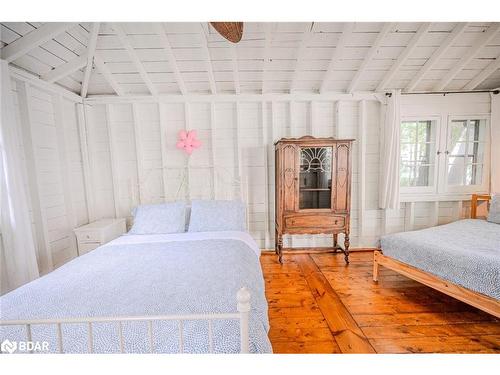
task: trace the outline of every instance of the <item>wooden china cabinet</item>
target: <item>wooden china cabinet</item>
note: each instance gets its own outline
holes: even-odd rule
[[[309,136],[298,138],[283,138],[275,143],[275,161],[276,169],[275,178],[276,230],[275,249],[281,263],[282,262],[283,234],[333,234],[333,248],[335,252],[340,251],[344,253],[346,263],[348,263],[349,249],[350,203],[351,179],[351,159],[352,139],[316,138]],[[344,248],[339,247],[338,240],[338,233],[345,233]]]

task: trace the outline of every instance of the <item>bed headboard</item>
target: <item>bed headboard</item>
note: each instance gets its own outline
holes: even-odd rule
[[[477,210],[479,203],[486,201],[488,206],[491,199],[491,196],[487,194],[474,194],[472,195],[471,204],[471,218],[476,219],[477,217]]]

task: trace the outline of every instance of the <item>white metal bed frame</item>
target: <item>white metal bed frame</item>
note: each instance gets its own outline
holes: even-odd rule
[[[31,327],[35,325],[56,325],[58,352],[64,353],[62,324],[87,324],[88,353],[94,353],[93,336],[93,323],[113,322],[117,323],[118,336],[120,352],[124,353],[122,322],[139,321],[145,321],[148,325],[148,333],[150,352],[154,354],[154,344],[153,321],[178,321],[179,339],[179,353],[183,352],[184,343],[183,332],[183,321],[208,320],[208,334],[209,352],[213,353],[212,320],[239,320],[240,330],[240,353],[249,353],[249,332],[250,292],[246,287],[242,287],[237,293],[237,313],[203,314],[175,315],[141,316],[95,317],[26,320],[0,320],[0,326],[26,326],[26,340],[32,342]],[[240,198],[246,207],[246,226],[248,230],[249,215],[247,203],[248,191],[241,175],[234,179],[225,168],[216,167],[212,172],[220,182],[232,191],[227,198],[231,197],[235,192],[239,193]],[[188,170],[186,167],[175,198],[180,200],[179,193],[183,186],[188,182],[186,176]]]
[[[247,288],[243,287],[237,293],[237,313],[201,314],[175,315],[139,316],[96,317],[82,318],[69,318],[49,319],[27,320],[10,320],[0,321],[0,326],[26,326],[26,338],[28,342],[32,342],[32,336],[31,327],[35,325],[55,325],[57,329],[57,344],[59,353],[64,353],[62,324],[87,324],[87,343],[88,353],[94,353],[93,323],[117,322],[118,337],[120,353],[125,353],[124,349],[123,332],[122,322],[139,321],[147,322],[148,326],[149,349],[151,353],[154,353],[154,342],[153,321],[178,321],[179,343],[179,353],[184,353],[183,321],[208,321],[208,335],[209,353],[213,353],[213,341],[212,320],[239,320],[240,332],[240,353],[249,353],[249,314],[251,309],[250,300],[251,295]]]

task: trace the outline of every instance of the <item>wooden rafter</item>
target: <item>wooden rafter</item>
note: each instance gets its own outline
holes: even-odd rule
[[[45,23],[37,29],[33,30],[27,34],[4,47],[1,51],[1,57],[8,62],[11,62],[19,58],[35,48],[59,35],[75,25],[74,23]]]
[[[309,25],[308,23],[308,29],[304,31],[299,46],[297,53],[295,65],[291,83],[290,86],[290,92],[292,92],[295,88],[296,83],[299,71],[301,61],[303,58],[307,48],[307,46],[311,39],[313,35],[312,27],[313,29],[313,24]]]
[[[500,29],[500,23],[496,23],[491,25],[485,33],[481,35],[471,47],[467,50],[458,63],[454,65],[452,69],[440,80],[438,84],[434,86],[434,90],[437,91],[443,90],[470,61],[475,57],[477,53],[489,43]]]
[[[271,44],[272,34],[274,28],[272,23],[267,23],[266,26],[264,38],[264,52],[263,61],[262,84],[262,94],[265,94],[267,91],[267,73],[269,62],[269,52]]]
[[[100,72],[118,96],[123,96],[123,91],[119,84],[116,81],[104,62],[101,58],[97,51],[94,55],[94,63],[96,67]]]
[[[153,96],[157,96],[158,94],[157,90],[153,83],[150,79],[144,67],[135,50],[130,43],[125,32],[122,27],[115,23],[111,25],[115,31],[117,36],[128,53],[132,61],[146,85],[148,89]]]
[[[473,90],[478,86],[486,79],[493,74],[496,70],[500,69],[500,55],[488,65],[488,66],[479,73],[467,84],[463,87],[463,90]]]
[[[81,68],[84,67],[87,61],[87,51],[85,53],[57,67],[42,75],[41,74],[41,78],[46,81],[51,83],[59,80]]]
[[[326,90],[326,86],[331,79],[335,68],[337,64],[340,60],[344,50],[347,41],[351,35],[354,28],[354,23],[345,23],[342,33],[338,42],[331,57],[328,68],[324,76],[321,86],[319,90],[320,93],[324,93]]]
[[[391,29],[396,25],[392,23],[386,23],[382,28],[377,37],[374,43],[365,57],[363,62],[360,67],[351,81],[347,90],[348,93],[352,93],[355,89],[360,79],[366,70],[368,65],[374,57],[378,52],[382,42],[386,36],[390,33]]]
[[[156,25],[155,27],[158,34],[162,42],[162,45],[167,55],[167,58],[172,69],[180,91],[183,96],[187,93],[187,90],[183,79],[178,65],[174,54],[172,50],[171,44],[166,31],[164,23],[160,25]]]
[[[405,62],[408,57],[412,53],[419,43],[424,36],[425,36],[431,25],[431,23],[422,23],[418,29],[416,33],[412,38],[409,43],[405,48],[396,61],[380,82],[375,91],[381,91],[385,89],[395,74]]]
[[[94,56],[97,44],[97,40],[99,31],[100,23],[93,23],[90,30],[89,41],[87,47],[87,52],[86,67],[84,75],[84,78],[82,82],[81,93],[81,97],[85,98],[87,95],[89,82],[90,80],[90,75],[92,71]]]
[[[426,62],[419,71],[412,79],[405,89],[405,92],[409,92],[413,91],[420,82],[425,75],[429,72],[436,63],[448,50],[454,43],[457,39],[464,31],[468,25],[467,23],[460,23],[455,26],[453,30],[443,43],[439,47]]]
[[[202,43],[202,49],[203,51],[206,64],[208,77],[209,80],[210,90],[212,94],[216,94],[217,90],[214,76],[212,63],[210,53],[208,46],[208,42],[207,37],[208,35],[203,26],[203,24],[200,24],[200,28],[202,32],[202,37],[201,35]]]

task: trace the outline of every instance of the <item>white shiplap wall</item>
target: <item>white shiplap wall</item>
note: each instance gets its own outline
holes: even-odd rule
[[[239,196],[238,187],[229,185],[240,176],[243,183],[243,192],[248,202],[250,231],[263,247],[272,248],[274,241],[274,143],[278,138],[304,135],[345,137],[359,139],[358,133],[362,119],[366,153],[363,159],[368,167],[364,169],[363,238],[359,238],[359,188],[358,141],[353,146],[353,189],[352,240],[353,246],[375,246],[378,239],[380,220],[377,200],[378,194],[379,102],[372,100],[357,101],[303,100],[193,101],[183,102],[93,103],[86,108],[89,149],[97,216],[130,216],[131,209],[138,204],[184,199],[232,198]],[[189,158],[174,147],[180,129],[196,129],[203,146]],[[296,236],[286,245],[301,246],[311,245],[326,246],[332,241],[329,236]]]
[[[129,217],[131,209],[139,203],[154,203],[166,200],[204,198],[228,199],[240,195],[237,186],[229,186],[232,180],[241,176],[249,205],[249,230],[261,247],[272,248],[274,243],[274,141],[282,137],[312,135],[356,138],[353,149],[352,225],[352,247],[376,246],[381,234],[421,228],[452,221],[468,215],[468,202],[402,202],[400,210],[378,210],[378,193],[381,104],[375,100],[337,100],[326,97],[292,99],[256,97],[245,100],[227,99],[191,100],[180,97],[179,101],[129,100],[105,102],[94,99],[86,104],[76,104],[77,100],[14,76],[13,91],[23,142],[19,149],[26,163],[25,171],[38,249],[38,260],[42,274],[77,256],[72,228],[102,217]],[[402,115],[433,115],[482,114],[491,112],[488,95],[451,95],[436,97],[420,95],[402,97]],[[189,159],[175,147],[179,129],[196,129],[203,146]],[[287,246],[326,246],[331,244],[330,236],[296,236],[285,241]]]
[[[37,251],[37,259],[41,275],[77,256],[76,245],[71,229],[88,221],[82,170],[82,159],[80,149],[80,139],[77,126],[76,106],[74,101],[21,79],[14,78],[12,82],[14,102],[17,108],[17,119],[22,141],[18,148],[25,162],[25,179],[29,194],[29,201]]]

